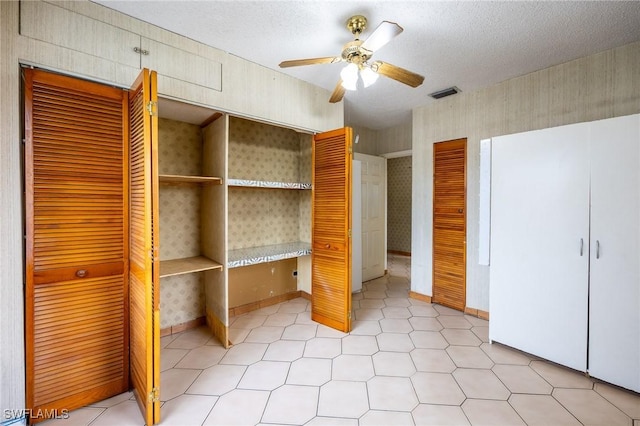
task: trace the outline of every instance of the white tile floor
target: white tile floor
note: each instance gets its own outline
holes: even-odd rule
[[[591,379],[583,375],[500,345],[488,343],[488,322],[442,306],[429,304],[408,298],[410,258],[389,256],[389,275],[364,284],[362,292],[353,296],[354,318],[352,333],[345,334],[310,321],[310,302],[297,299],[232,318],[231,329],[233,347],[226,351],[204,327],[162,338],[161,413],[162,425],[246,425],[267,424],[290,425],[539,425],[613,425],[640,426],[640,396]],[[60,422],[64,425],[143,425],[142,418],[130,392],[72,412],[70,419],[45,422],[47,426]]]

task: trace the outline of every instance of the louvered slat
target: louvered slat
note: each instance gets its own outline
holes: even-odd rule
[[[158,215],[157,124],[157,116],[152,116],[148,107],[157,101],[156,74],[144,68],[131,89],[129,100],[130,212],[130,297],[129,301],[130,323],[130,350],[131,378],[134,394],[147,425],[152,425],[160,421],[160,403],[149,398],[154,388],[159,388],[159,294],[157,286],[159,282],[158,236]]]
[[[351,286],[351,250],[349,232],[351,225],[351,157],[349,150],[351,143],[351,128],[345,128],[314,136],[313,157],[313,182],[312,255],[312,319],[329,326],[346,332],[350,332]]]
[[[127,282],[124,272],[127,255],[127,200],[124,91],[117,89],[37,70],[25,70],[25,162],[27,267],[25,315],[27,370],[27,406],[32,409],[77,408],[124,391],[128,388],[128,325],[126,316]]]
[[[452,141],[434,144],[433,248],[433,301],[458,310],[464,310],[466,302],[466,253],[465,249],[466,229],[465,210],[466,212],[465,187],[466,138]]]

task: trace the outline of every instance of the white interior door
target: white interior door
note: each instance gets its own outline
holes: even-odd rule
[[[362,227],[361,203],[362,199],[361,194],[361,162],[357,160],[352,160],[352,285],[351,292],[360,292],[362,289]]]
[[[386,158],[356,153],[353,159],[361,161],[362,215],[362,280],[366,281],[383,276],[386,268]]]
[[[490,339],[534,354],[581,371],[586,371],[587,351],[589,196],[588,127],[584,125],[569,125],[550,129],[492,138],[490,284]]]
[[[589,372],[592,376],[640,392],[640,159],[640,114],[599,121],[591,123],[592,158],[591,169],[591,224],[589,340]]]

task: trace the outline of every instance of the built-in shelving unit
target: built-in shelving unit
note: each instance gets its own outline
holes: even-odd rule
[[[218,152],[219,147],[224,147],[224,139],[216,129],[224,128],[224,119],[218,112],[216,121],[206,119],[215,115],[215,111],[200,109],[166,100],[161,100],[160,111],[169,111],[168,115],[160,117],[158,127],[159,235],[161,309],[165,313],[161,318],[161,328],[168,328],[206,317],[207,322],[221,342],[226,342],[227,305],[225,267],[223,220],[225,183],[223,162],[227,151]],[[170,111],[182,111],[175,119]]]
[[[300,289],[308,290],[306,282],[310,283],[311,223],[311,135],[280,127],[238,118],[231,117],[229,123],[228,146],[228,174],[225,185],[228,190],[228,225],[226,270],[228,275],[230,308],[248,304],[260,305],[267,298],[276,298]]]

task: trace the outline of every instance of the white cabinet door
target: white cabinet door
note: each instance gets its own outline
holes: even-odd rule
[[[490,339],[528,352],[581,371],[586,371],[587,344],[589,198],[588,126],[580,124],[492,138],[492,152],[490,306]]]
[[[633,115],[604,120],[591,123],[591,230],[590,269],[591,273],[589,309],[589,374],[595,377],[640,392],[640,115]]]

